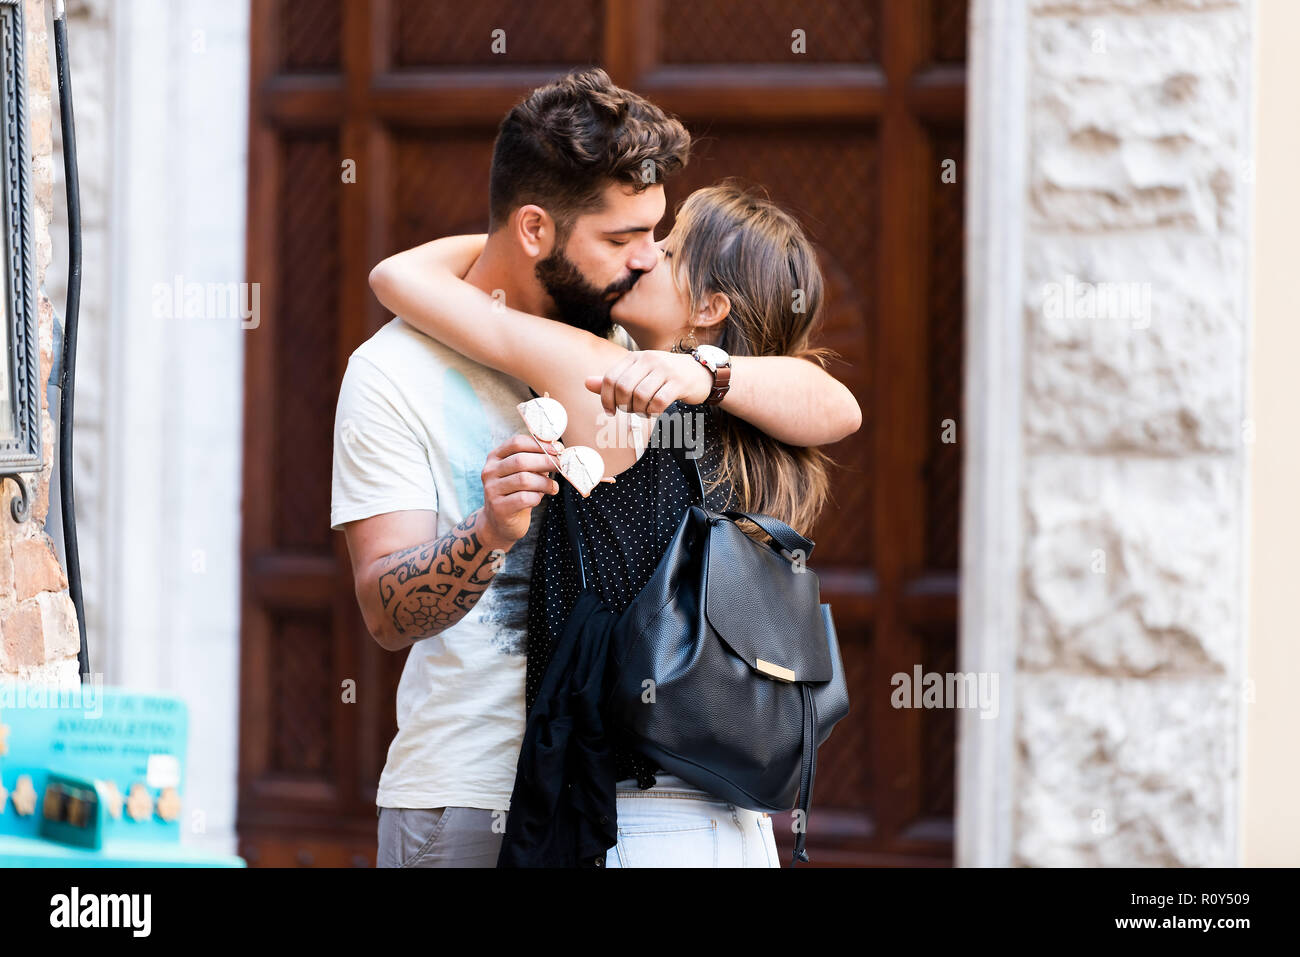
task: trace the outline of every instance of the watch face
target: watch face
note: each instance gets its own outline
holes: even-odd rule
[[[716,369],[725,366],[729,365],[729,355],[723,350],[715,346],[705,344],[698,346],[697,351],[700,358],[706,361]]]

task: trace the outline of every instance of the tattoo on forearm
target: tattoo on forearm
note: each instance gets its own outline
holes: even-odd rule
[[[454,624],[473,608],[499,568],[502,552],[483,547],[475,530],[481,514],[476,511],[441,538],[394,553],[386,558],[387,569],[380,574],[378,584],[381,607],[392,622],[396,633],[416,640],[433,635]]]

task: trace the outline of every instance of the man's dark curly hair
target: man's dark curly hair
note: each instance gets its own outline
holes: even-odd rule
[[[691,137],[682,124],[639,95],[615,86],[603,69],[589,68],[572,72],[536,90],[514,106],[501,123],[495,144],[490,177],[490,231],[504,225],[515,208],[532,203],[545,209],[555,221],[562,237],[578,216],[600,208],[603,190],[612,181],[628,184],[639,191],[668,178],[687,164]]]

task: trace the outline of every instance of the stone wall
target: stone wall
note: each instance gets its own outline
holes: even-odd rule
[[[42,529],[49,507],[50,479],[56,452],[55,432],[41,387],[44,466],[39,474],[27,476],[32,493],[31,518],[21,526],[11,521],[7,504],[14,494],[13,482],[6,482],[0,507],[0,675],[14,675],[34,681],[76,681],[79,637],[75,611],[68,592],[68,584],[51,541]],[[53,204],[51,121],[58,100],[52,97],[47,12],[44,0],[25,0],[27,93],[32,165],[33,240],[37,263],[36,279],[39,326],[41,384],[47,382],[53,359],[53,307],[42,291],[46,271],[51,259],[50,223]]]
[[[1025,236],[1024,533],[1012,863],[1024,865],[1232,865],[1236,857],[1244,644],[1243,564],[1245,447],[1254,434],[1246,417],[1247,283],[1249,222],[1251,9],[1247,0],[1034,0],[1028,20],[1028,156]]]

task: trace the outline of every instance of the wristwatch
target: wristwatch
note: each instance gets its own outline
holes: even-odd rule
[[[720,403],[729,390],[731,370],[730,357],[724,350],[715,346],[705,344],[699,346],[689,354],[711,373],[714,382],[713,387],[705,403],[714,406]]]

